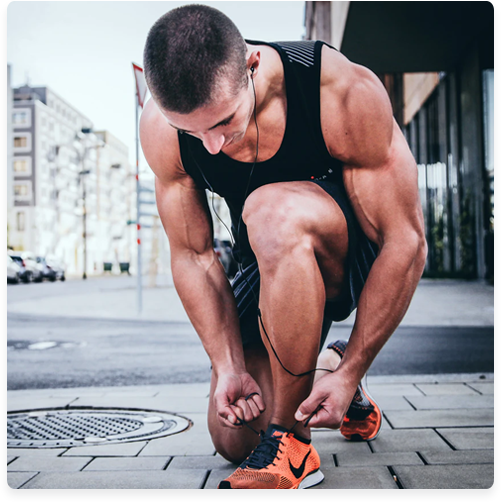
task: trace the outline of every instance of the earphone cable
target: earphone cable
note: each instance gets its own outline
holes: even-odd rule
[[[261,327],[280,366],[290,375],[296,377],[302,377],[318,371],[325,371],[333,374],[333,370],[325,368],[316,368],[297,374],[289,370],[282,362],[277,352],[274,347],[266,330],[259,305],[259,300],[243,269],[241,261],[237,261],[238,270],[244,279],[252,294],[257,307],[257,313]],[[254,110],[253,114],[256,131],[256,152],[253,164],[251,168],[244,196],[244,203],[248,196],[252,178],[259,154],[259,129],[257,119],[257,97],[253,79],[251,76],[254,98]],[[211,192],[211,204],[214,214],[224,227],[228,233],[232,244],[232,249],[235,245],[235,240],[232,233],[226,224],[219,215],[215,208],[214,199],[214,195],[215,191],[209,182],[190,149],[190,153],[193,160],[204,180]],[[236,231],[238,240],[240,241],[240,234],[243,212],[243,207],[242,207]]]

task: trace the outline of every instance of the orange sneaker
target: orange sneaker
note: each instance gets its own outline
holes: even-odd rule
[[[380,408],[367,391],[366,378],[364,376],[364,381],[360,383],[340,428],[340,432],[346,439],[354,441],[371,441],[377,438],[380,431],[382,422],[382,414]],[[328,345],[328,348],[333,350],[342,358],[344,354],[347,342],[342,340],[339,340]]]
[[[299,438],[284,428],[277,425],[270,425],[265,433],[261,431],[261,442],[231,476],[220,482],[218,489],[299,489],[311,487],[323,481],[324,476],[320,470],[320,460],[318,454],[309,441]]]

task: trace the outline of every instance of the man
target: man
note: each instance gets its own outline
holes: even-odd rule
[[[145,75],[153,98],[143,110],[140,128],[142,146],[149,165],[155,173],[158,210],[170,242],[174,283],[184,306],[212,362],[212,378],[208,417],[210,432],[217,451],[230,461],[243,462],[233,475],[220,483],[220,488],[305,488],[321,482],[320,460],[310,441],[310,426],[340,428],[347,439],[375,439],[381,425],[381,411],[360,384],[372,361],[402,320],[423,270],[426,254],[421,207],[418,196],[416,164],[394,119],[385,89],[371,71],[357,65],[326,44],[311,41],[271,44],[244,40],[232,22],[220,12],[207,6],[189,5],[168,12],[150,29],[144,53]],[[219,193],[229,205],[240,270],[231,287],[213,250],[212,224],[205,189]],[[317,357],[332,321],[344,320],[358,304],[356,321],[348,343],[337,341]],[[266,430],[258,438],[254,429]]]

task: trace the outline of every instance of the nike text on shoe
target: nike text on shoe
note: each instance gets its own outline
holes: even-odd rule
[[[318,454],[309,441],[298,437],[284,428],[277,425],[270,425],[266,432],[261,432],[261,442],[231,476],[220,482],[218,489],[295,489],[308,488],[320,483],[325,478],[320,469],[320,460]]]
[[[346,439],[354,441],[371,441],[377,438],[380,431],[382,422],[382,414],[380,408],[368,392],[366,382],[366,376],[359,385],[340,428],[340,432]],[[328,345],[328,348],[333,350],[342,358],[346,349],[347,341],[339,340]]]

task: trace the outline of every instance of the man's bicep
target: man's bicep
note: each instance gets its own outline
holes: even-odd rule
[[[424,236],[422,211],[418,191],[416,163],[401,132],[397,130],[394,134],[389,153],[384,163],[377,166],[363,167],[346,165],[343,173],[345,185],[353,207],[362,228],[368,237],[380,246],[391,241],[399,241],[404,244],[412,242],[415,238],[420,239]]]

